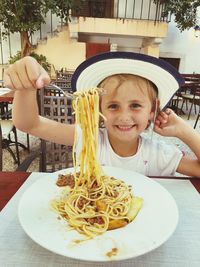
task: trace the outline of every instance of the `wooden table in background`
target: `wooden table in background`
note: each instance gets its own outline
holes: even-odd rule
[[[14,98],[14,91],[10,91],[12,92],[8,92],[2,95],[0,95],[0,102],[12,102]]]

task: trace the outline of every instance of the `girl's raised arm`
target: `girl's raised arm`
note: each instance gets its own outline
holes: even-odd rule
[[[26,57],[9,66],[9,67],[5,72],[4,80],[5,86],[15,91],[13,105],[12,113],[13,121],[16,127],[20,130],[43,139],[51,141],[57,143],[68,145],[73,145],[74,137],[74,125],[62,124],[39,116],[37,101],[36,94],[37,96],[37,89],[39,89],[46,85],[48,85],[50,81],[49,75],[35,59],[31,57]]]
[[[163,136],[167,136],[176,137],[178,138],[188,146],[194,154],[195,154],[196,158],[190,158],[187,156],[183,156],[178,166],[177,171],[178,172],[185,175],[192,176],[196,176],[200,177],[200,134],[195,130],[181,118],[174,113],[171,109],[167,109],[166,111],[162,111],[157,117],[155,122],[155,126],[154,128],[157,133]]]

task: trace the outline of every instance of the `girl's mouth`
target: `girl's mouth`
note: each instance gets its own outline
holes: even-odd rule
[[[135,125],[116,125],[116,127],[118,130],[126,132],[126,131],[130,131]]]

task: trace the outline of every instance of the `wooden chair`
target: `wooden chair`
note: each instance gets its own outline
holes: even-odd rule
[[[174,95],[171,99],[167,106],[168,107],[172,109],[177,115],[181,115],[183,112],[181,108],[180,109],[180,104],[183,100],[181,95],[182,89],[181,87]]]
[[[198,113],[195,121],[194,128],[195,129],[199,120],[200,116],[200,110],[199,113]]]
[[[71,83],[71,79],[73,74],[73,71],[66,71],[62,73],[62,76],[57,76],[57,78],[58,79],[51,81],[55,84],[60,87],[65,91],[72,93]]]
[[[9,103],[5,102],[1,102],[0,105],[0,153],[0,169],[2,172],[3,166],[3,150],[7,150],[11,155],[14,161],[14,163],[19,165],[20,163],[19,151],[17,135],[16,129],[14,126],[12,121],[11,110],[9,107]],[[12,149],[13,145],[15,148],[15,153]],[[11,135],[13,134],[14,136],[12,137]]]
[[[195,110],[195,115],[197,111],[197,109],[196,100],[197,102],[200,98],[200,84],[198,83],[193,83],[195,84],[191,84],[188,88],[188,92],[182,94],[181,96],[183,100],[181,108],[181,110],[183,109],[183,105],[186,104],[186,109],[188,109],[188,103],[190,103],[190,106],[188,115],[188,119],[189,121],[190,117],[192,110],[193,106]]]
[[[29,151],[29,137],[27,134],[27,147],[23,144],[18,141],[17,132],[17,131],[14,125],[13,125],[11,109],[8,102],[1,102],[0,105],[1,116],[0,117],[0,141],[1,145],[0,146],[0,154],[1,152],[0,159],[0,170],[2,170],[3,166],[3,150],[7,150],[11,155],[13,159],[15,164],[19,165],[20,163],[19,147],[21,147]],[[15,147],[15,151],[11,148]]]
[[[12,121],[13,120],[2,120],[1,118],[0,123],[0,171],[2,171],[3,167],[3,151],[4,149],[8,151],[11,155],[14,161],[14,163],[19,165],[20,163],[19,149],[17,135],[16,129],[13,124]],[[10,148],[14,146],[15,147],[16,155],[15,152]],[[14,139],[11,138],[11,133],[15,134],[14,135]]]
[[[198,111],[194,125],[194,129],[195,129],[198,123],[200,116],[200,99],[196,99],[198,100],[195,100],[195,104],[198,105]]]
[[[17,169],[17,171],[27,170],[33,160],[39,157],[39,172],[52,172],[69,167],[72,167],[73,163],[72,156],[72,148],[64,145],[57,144],[43,140],[40,140],[40,146],[39,150],[33,151]],[[68,99],[58,90],[55,90],[53,87],[49,86],[39,91],[38,98],[39,109],[41,116],[64,123],[71,124],[74,122],[73,110],[72,105],[72,100]]]

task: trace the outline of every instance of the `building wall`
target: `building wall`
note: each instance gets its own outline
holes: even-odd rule
[[[50,38],[48,38],[46,43],[38,45],[36,50],[35,51],[36,53],[45,55],[46,56],[49,62],[54,65],[55,69],[66,68],[69,70],[73,70],[85,59],[85,55],[86,47],[85,43],[79,42],[69,37],[69,32],[67,27],[65,27],[57,36]]]
[[[98,36],[97,34],[88,35],[84,34],[80,34],[80,42],[78,42],[74,39],[69,38],[69,32],[65,31],[58,33],[59,37],[48,38],[47,42],[39,45],[36,51],[38,53],[44,54],[55,67],[57,69],[64,67],[68,69],[73,69],[85,59],[85,42],[95,42],[117,44],[117,50],[130,51],[143,53],[142,44],[142,37],[136,36],[123,36],[118,37],[114,35],[109,36],[108,34]],[[186,30],[181,33],[176,26],[172,19],[168,26],[167,38],[163,38],[163,42],[159,45],[160,49],[160,56],[163,57],[180,58],[180,67],[179,71],[182,73],[200,73],[200,54],[199,50],[200,44],[200,38],[194,37],[194,29]],[[11,36],[12,40],[12,55],[20,49],[20,39],[18,34],[16,34]],[[5,40],[3,43],[4,47],[4,60],[9,58],[9,53],[8,44]],[[50,31],[50,26],[46,24],[46,31]],[[0,65],[0,80],[2,77],[2,71]]]
[[[200,37],[198,37],[198,38],[194,36],[194,29],[186,30],[182,32],[180,32],[175,23],[172,21],[169,25],[167,37],[163,40],[163,42],[160,46],[160,55],[164,57],[180,58],[180,66],[179,71],[182,73],[200,73]]]

